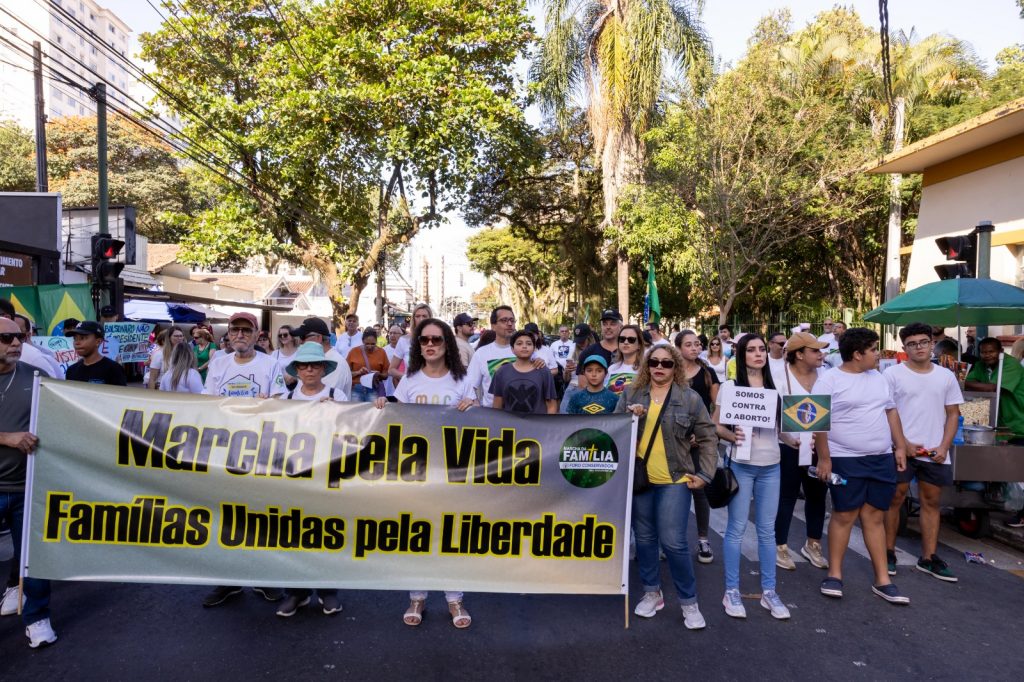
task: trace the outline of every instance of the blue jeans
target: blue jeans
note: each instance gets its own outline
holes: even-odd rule
[[[691,503],[691,491],[683,484],[653,484],[646,492],[633,496],[632,523],[636,539],[636,558],[644,592],[660,591],[660,574],[659,545],[664,551],[680,604],[696,604],[696,582],[692,559],[688,548],[687,529]]]
[[[376,391],[361,385],[362,384],[354,384],[352,390],[352,402],[374,402],[378,396]]]
[[[740,488],[728,505],[728,523],[723,544],[725,579],[726,589],[739,589],[741,545],[750,513],[751,499],[753,496],[762,590],[776,590],[776,552],[774,527],[779,502],[780,480],[780,464],[765,466],[752,465],[733,460],[731,466]]]
[[[24,577],[24,588],[25,602],[22,615],[25,625],[29,625],[38,621],[49,618],[50,584],[48,580]],[[24,513],[25,493],[21,492],[10,493],[0,492],[0,516],[6,519],[11,530],[14,552],[13,561],[20,562],[22,542],[22,528]]]

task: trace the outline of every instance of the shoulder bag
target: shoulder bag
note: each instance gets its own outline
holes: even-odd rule
[[[721,508],[727,506],[733,497],[739,491],[739,486],[734,474],[731,469],[731,455],[726,455],[724,465],[717,468],[712,481],[705,486],[704,490],[711,508]]]
[[[647,445],[644,457],[635,461],[633,480],[633,494],[639,494],[649,490],[651,484],[649,477],[647,465],[655,439],[656,439],[660,430],[663,413],[659,412],[658,418]],[[665,398],[664,405],[668,405],[671,398],[672,388],[670,385],[669,391]]]

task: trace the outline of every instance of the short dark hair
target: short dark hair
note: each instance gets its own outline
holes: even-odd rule
[[[956,356],[959,350],[956,343],[947,338],[940,341],[936,344],[934,349],[937,356],[948,355]]]
[[[994,337],[987,337],[978,342],[978,347],[980,351],[982,346],[988,345],[995,346],[998,350],[1002,350],[1002,342]]]
[[[732,335],[733,331],[730,325],[726,324],[720,324],[717,331],[728,330]]]
[[[362,334],[362,339],[371,338],[378,339],[378,333],[374,327],[367,327]]]
[[[350,313],[345,316],[346,321],[350,319],[354,318],[358,320],[358,315],[354,313]]]
[[[854,327],[846,330],[839,344],[839,350],[841,358],[844,362],[851,361],[856,352],[865,353],[871,346],[879,341],[879,337],[877,333],[872,330],[861,327]]]
[[[513,347],[519,338],[526,337],[530,339],[535,348],[537,347],[537,342],[532,332],[524,330],[517,330],[511,337],[509,345]]]
[[[506,310],[514,315],[514,311],[511,306],[505,305],[499,305],[492,310],[490,316],[490,324],[496,324],[498,317],[498,312],[501,310]]]
[[[932,326],[919,322],[915,322],[905,326],[900,330],[899,335],[901,342],[905,342],[909,337],[919,335],[925,335],[930,338],[932,335]]]
[[[780,331],[775,331],[777,332],[769,333],[769,334],[767,338],[769,341],[777,337],[778,336],[782,336],[785,341],[786,337],[786,336],[784,332]]]
[[[0,315],[9,317],[13,318],[16,313],[16,310],[12,302],[6,298],[0,297]]]

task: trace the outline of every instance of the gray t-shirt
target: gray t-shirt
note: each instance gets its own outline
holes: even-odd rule
[[[0,432],[4,433],[23,432],[29,430],[34,372],[38,370],[42,376],[50,377],[46,371],[23,362],[18,362],[13,373],[0,374],[0,393],[3,397],[0,407]],[[26,455],[15,448],[0,445],[0,492],[11,493],[24,491],[26,472]]]
[[[511,362],[499,368],[490,385],[489,392],[493,395],[503,397],[503,411],[528,414],[547,414],[546,400],[556,400],[557,396],[551,372],[546,369],[534,369],[528,372],[519,372]]]

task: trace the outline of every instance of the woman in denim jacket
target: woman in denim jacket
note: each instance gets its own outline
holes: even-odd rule
[[[616,408],[617,413],[629,411],[639,417],[637,457],[645,457],[656,424],[660,421],[660,430],[651,447],[647,463],[650,485],[646,491],[634,495],[632,515],[637,551],[637,563],[645,594],[635,609],[636,615],[652,618],[664,605],[660,582],[659,545],[666,555],[687,629],[705,628],[705,621],[698,608],[693,563],[687,543],[687,531],[692,490],[699,489],[713,478],[717,462],[717,439],[714,426],[700,397],[689,388],[679,350],[669,345],[657,345],[650,350],[634,382],[626,389]],[[698,445],[699,457],[691,456],[691,445]]]

